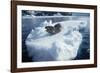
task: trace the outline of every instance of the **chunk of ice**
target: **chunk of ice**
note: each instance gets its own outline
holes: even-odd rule
[[[26,44],[28,51],[29,55],[32,56],[34,62],[35,61],[57,61],[62,60],[62,61],[66,60],[70,60],[75,58],[77,55],[78,50],[80,45],[82,41],[82,35],[79,31],[79,29],[84,28],[79,26],[82,25],[84,22],[86,26],[86,22],[85,21],[77,20],[73,21],[75,20],[71,20],[69,21],[58,22],[60,23],[62,28],[61,27],[61,32],[60,32],[56,34],[51,36],[49,35],[48,34],[45,30],[45,26],[47,25],[45,25],[42,27],[38,28],[38,27],[34,30],[31,31],[28,36],[26,40]],[[47,21],[43,22],[47,24]],[[53,23],[53,25],[55,24],[57,23]],[[50,22],[51,24],[51,21]]]

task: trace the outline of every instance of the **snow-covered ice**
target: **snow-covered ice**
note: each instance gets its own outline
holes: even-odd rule
[[[30,56],[32,57],[33,61],[61,61],[70,60],[74,59],[77,55],[78,50],[80,45],[82,41],[82,34],[78,31],[81,29],[86,27],[87,25],[87,21],[85,20],[72,20],[64,21],[60,22],[52,23],[52,20],[48,21],[44,21],[43,23],[40,24],[43,26],[37,27],[34,29],[32,29],[27,38],[25,42],[26,42],[26,44],[29,55]],[[61,24],[61,31],[59,33],[52,35],[51,35],[47,32],[46,31],[45,26],[53,26],[58,23]]]

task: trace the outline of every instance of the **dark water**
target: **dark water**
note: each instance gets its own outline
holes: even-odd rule
[[[83,40],[79,48],[79,49],[76,59],[75,57],[76,61],[78,58],[79,60],[82,59],[90,59],[90,36],[89,32],[87,32],[81,31],[81,32],[83,36]]]
[[[31,19],[22,19],[22,62],[32,62],[32,58],[28,56],[27,47],[26,49],[25,41],[28,35],[31,31],[33,29],[35,28],[33,27],[36,27],[40,25],[42,21],[43,23],[44,20],[48,20],[47,21],[51,19],[46,18],[48,19],[42,19],[44,18],[40,19],[33,19],[35,20]],[[85,31],[85,29],[83,29],[79,31],[81,32],[83,36],[83,40],[79,48],[77,56],[75,59],[75,60],[88,59],[90,58],[90,54],[89,49],[90,51],[89,47],[90,49],[90,36],[89,31]],[[53,22],[61,21],[65,19],[59,19],[61,18],[57,19],[53,19],[52,18]],[[67,20],[69,20],[68,18]]]

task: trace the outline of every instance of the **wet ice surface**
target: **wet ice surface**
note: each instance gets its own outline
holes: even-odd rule
[[[38,26],[39,25],[34,25],[34,28],[32,24],[31,26],[29,23],[30,22],[31,24],[32,22],[32,20],[29,21],[28,20],[24,22],[23,28],[24,26],[23,33],[23,43],[22,41],[23,45],[23,50],[24,50],[23,54],[24,60],[23,58],[24,62],[27,58],[28,60],[29,61],[55,61],[64,60],[81,59],[88,59],[89,57],[89,52],[88,54],[87,49],[89,49],[89,34],[88,30],[86,31],[87,30],[84,31],[85,28],[86,30],[87,25],[88,24],[89,24],[86,19],[87,18],[76,20],[72,20],[72,18],[69,19],[71,20],[62,21],[56,22],[58,21],[52,22],[52,20],[48,19],[46,21],[46,17],[45,20],[41,19],[39,19],[41,20],[35,23],[36,24],[41,24]],[[56,23],[60,23],[61,25],[61,32],[60,32],[56,34],[52,35],[45,31],[45,26],[52,25],[50,26],[54,26]],[[24,24],[28,24],[28,25],[26,25]],[[34,21],[35,21],[37,20],[33,20]],[[83,47],[86,46],[85,48]],[[50,21],[47,21],[48,20]],[[28,27],[30,28],[27,28]]]

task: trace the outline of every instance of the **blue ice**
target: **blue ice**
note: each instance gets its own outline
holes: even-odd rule
[[[25,41],[27,48],[29,56],[31,56],[33,61],[63,61],[70,60],[74,59],[77,55],[79,48],[79,47],[82,42],[82,34],[78,31],[81,29],[87,27],[87,21],[85,20],[81,20],[82,19],[78,20],[72,20],[57,22],[53,23],[52,20],[47,21],[46,19],[45,21],[41,23],[41,26],[37,27],[36,28],[31,30],[31,31],[27,37],[26,41]],[[58,23],[61,24],[61,31],[59,33],[52,35],[50,35],[47,31],[46,33],[45,26],[53,26]]]

